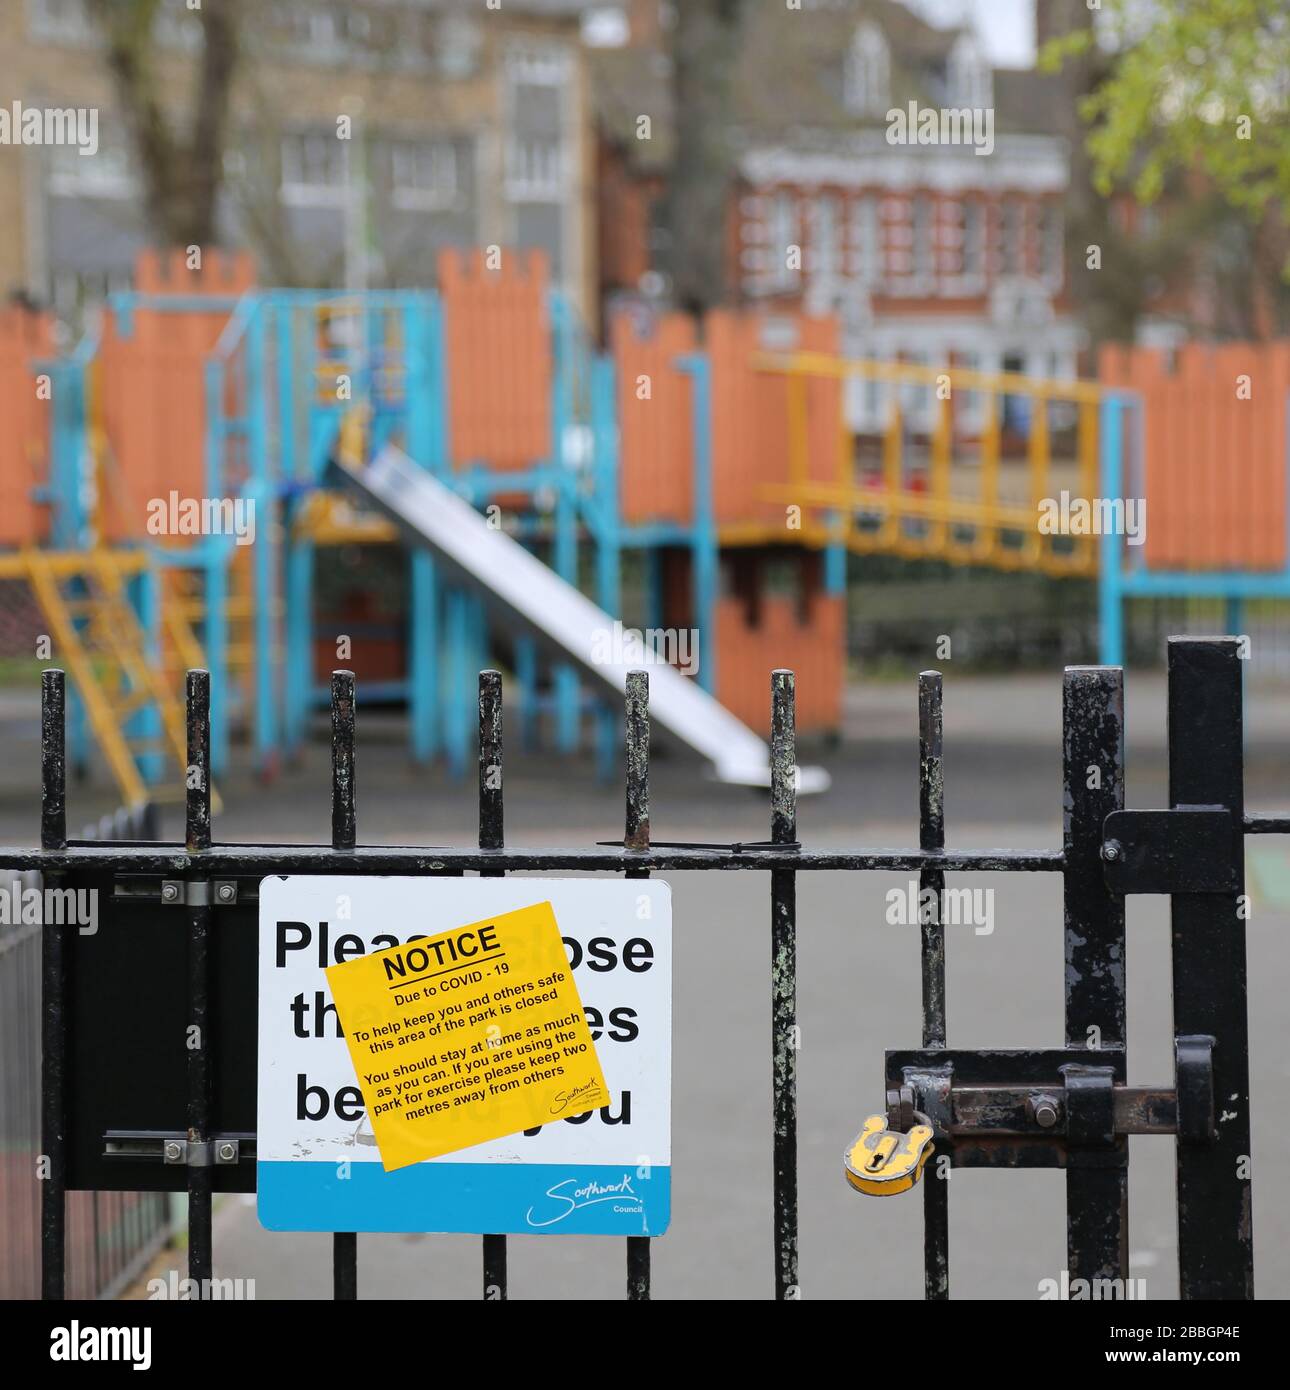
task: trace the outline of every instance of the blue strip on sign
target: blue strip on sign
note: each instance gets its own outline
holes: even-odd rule
[[[652,1167],[643,1179],[635,1166],[536,1164],[417,1164],[387,1173],[379,1163],[352,1163],[347,1178],[339,1176],[340,1165],[323,1162],[274,1161],[257,1163],[258,1214],[261,1225],[273,1231],[323,1231],[660,1236],[670,1222],[670,1167]]]

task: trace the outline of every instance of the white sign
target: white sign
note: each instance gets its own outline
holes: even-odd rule
[[[661,1235],[670,1219],[671,961],[671,888],[657,880],[400,878],[273,876],[260,889],[257,1177],[259,1221],[270,1230]],[[610,1103],[595,1111],[386,1173],[326,981],[326,966],[544,901],[552,905],[610,1095]]]

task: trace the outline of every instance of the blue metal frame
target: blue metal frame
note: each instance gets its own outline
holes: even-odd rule
[[[128,586],[128,598],[146,635],[146,659],[156,668],[161,658],[161,610],[160,571],[153,566],[132,577]],[[164,732],[161,710],[151,701],[138,711],[128,723],[126,731],[129,737],[159,748]],[[164,777],[165,759],[160,753],[145,753],[137,759],[140,774],[148,785],[156,785]]]
[[[546,454],[513,473],[481,464],[454,474],[449,456],[449,383],[443,301],[427,291],[346,292],[274,289],[249,291],[235,298],[116,294],[108,302],[122,336],[131,333],[135,312],[227,308],[230,317],[206,365],[205,487],[209,496],[242,496],[256,503],[258,545],[253,559],[252,674],[242,712],[253,717],[255,762],[263,774],[300,746],[321,695],[313,676],[315,545],[296,524],[311,493],[330,485],[326,473],[347,403],[320,392],[318,367],[325,361],[352,375],[352,400],[369,406],[369,443],[399,436],[411,457],[479,508],[501,493],[529,499],[511,532],[543,553],[566,581],[578,583],[580,537],[594,545],[593,592],[606,613],[621,613],[623,555],[630,549],[644,554],[649,627],[661,625],[661,546],[686,547],[692,556],[694,621],[707,640],[698,680],[710,692],[716,691],[715,615],[720,581],[712,474],[711,365],[705,353],[690,353],[676,363],[691,378],[695,473],[692,523],[627,525],[621,515],[617,388],[614,362],[593,349],[566,298],[553,291],[548,304],[552,354],[551,436]],[[474,672],[488,657],[483,610],[471,595],[445,583],[433,558],[415,549],[409,553],[408,673],[382,690],[407,694],[411,753],[419,763],[445,753],[459,775],[474,724]],[[532,740],[539,715],[550,714],[559,751],[575,752],[590,712],[599,771],[612,776],[619,738],[619,711],[583,685],[572,666],[554,664],[549,691],[540,691],[538,645],[522,636],[514,645],[517,729],[522,744]],[[207,537],[185,549],[153,549],[157,565],[193,569],[203,577],[206,604],[202,635],[211,676],[212,768],[217,777],[229,769],[230,713],[238,708],[229,661],[231,564],[237,552],[228,537]],[[98,346],[87,337],[72,358],[53,367],[68,378],[55,392],[57,410],[67,417],[55,433],[51,488],[58,496],[56,543],[70,547],[84,540],[77,479],[85,428],[84,373]],[[323,309],[354,314],[352,335],[321,343],[316,318]],[[846,554],[836,547],[826,553],[826,586],[834,593],[845,585]]]
[[[677,366],[691,377],[694,476],[693,481],[693,523],[688,536],[692,559],[692,590],[695,625],[702,634],[706,649],[699,663],[698,678],[700,686],[712,695],[716,690],[716,664],[715,617],[719,580],[719,558],[713,494],[712,429],[711,416],[711,364],[706,354],[688,354],[677,359]]]
[[[1104,665],[1123,666],[1123,578],[1119,537],[1105,533],[1099,541],[1099,612],[1100,662]],[[1103,397],[1100,408],[1099,431],[1100,455],[1100,494],[1106,498],[1123,497],[1123,469],[1124,403],[1122,396],[1108,394]]]
[[[571,583],[578,582],[580,535],[594,544],[593,591],[605,612],[621,613],[623,554],[634,549],[645,559],[645,626],[663,624],[661,548],[686,547],[692,559],[693,620],[706,640],[699,683],[715,694],[717,679],[715,625],[720,573],[713,486],[711,362],[701,351],[675,359],[691,386],[694,471],[693,522],[628,525],[621,515],[617,380],[612,358],[594,353],[567,300],[554,291],[548,301],[552,356],[551,436],[547,454],[520,471],[502,472],[483,463],[453,474],[449,453],[449,384],[443,303],[437,292],[348,292],[273,289],[226,297],[113,294],[107,304],[121,336],[130,336],[135,312],[227,309],[230,317],[206,365],[205,486],[210,496],[242,495],[256,503],[258,545],[254,558],[254,690],[249,692],[257,767],[271,772],[281,749],[295,750],[306,735],[310,713],[324,695],[313,679],[315,547],[295,524],[310,493],[329,484],[326,473],[346,404],[318,392],[319,363],[343,359],[353,378],[353,399],[369,404],[371,441],[400,436],[411,457],[478,507],[500,494],[525,496],[530,505],[511,530],[528,544],[546,549],[553,569]],[[409,553],[409,666],[406,680],[383,683],[383,693],[408,699],[410,748],[419,763],[445,752],[460,775],[473,728],[474,669],[489,658],[483,611],[475,597],[445,583],[433,558],[415,549]],[[1126,556],[1123,538],[1105,535],[1099,542],[1100,659],[1111,666],[1124,663],[1124,603],[1135,596],[1224,599],[1228,627],[1238,628],[1245,599],[1290,596],[1290,563],[1278,573],[1148,571],[1143,553]],[[67,359],[40,365],[54,380],[50,480],[42,496],[52,504],[52,542],[63,550],[91,544],[82,473],[88,453],[87,374],[100,343],[91,332]],[[559,751],[576,750],[586,713],[592,713],[598,766],[608,776],[618,749],[618,711],[583,688],[573,668],[556,663],[549,693],[539,693],[539,649],[530,637],[518,637],[514,646],[517,730],[522,746],[532,741],[540,714],[551,714]],[[236,707],[228,662],[230,566],[237,551],[228,537],[207,537],[186,549],[150,547],[155,566],[189,568],[203,575],[206,605],[203,636],[211,678],[212,768],[217,777],[229,768],[229,711]],[[1142,496],[1143,407],[1137,392],[1108,389],[1101,401],[1099,479],[1102,497]],[[313,328],[322,309],[356,313],[354,336],[323,349]],[[159,621],[160,572],[139,579],[131,597],[151,633]],[[846,592],[846,546],[831,543],[824,549],[824,588],[829,595]],[[83,712],[69,691],[69,756],[83,764],[89,747]],[[282,676],[275,665],[278,589],[282,588]]]

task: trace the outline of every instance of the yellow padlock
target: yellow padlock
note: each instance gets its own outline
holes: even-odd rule
[[[874,1115],[867,1118],[861,1132],[849,1147],[844,1157],[845,1174],[849,1184],[859,1192],[870,1195],[891,1195],[909,1190],[919,1179],[926,1161],[933,1151],[933,1128],[920,1113],[917,1123],[906,1133],[889,1129],[886,1115]]]

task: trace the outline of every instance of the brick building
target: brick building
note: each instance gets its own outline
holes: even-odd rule
[[[750,9],[736,69],[731,123],[738,164],[727,226],[727,288],[740,302],[838,314],[846,355],[931,363],[952,360],[975,368],[1065,376],[1075,373],[1081,334],[1067,293],[1063,210],[1069,175],[1067,147],[1057,130],[1057,82],[1033,71],[993,69],[971,30],[934,28],[892,0],[803,0],[801,9],[759,5]],[[631,298],[657,263],[660,230],[650,219],[657,208],[671,141],[667,7],[656,0],[636,0],[628,45],[592,54],[600,132],[602,293]],[[907,113],[912,102],[918,112],[950,113],[937,134],[989,136],[987,154],[970,143],[891,143],[889,111]],[[847,407],[857,431],[878,427],[878,392],[857,385]],[[651,117],[647,140],[638,136],[640,115]],[[958,112],[976,118],[974,127],[954,123]]]
[[[594,150],[580,23],[586,0],[510,0],[498,10],[470,0],[260,0],[246,5],[242,63],[236,78],[220,221],[223,240],[251,246],[268,281],[321,285],[344,283],[356,226],[371,285],[429,283],[438,250],[445,245],[539,247],[549,255],[557,280],[588,313],[595,293]],[[91,158],[68,146],[0,146],[0,198],[10,213],[0,228],[0,292],[22,290],[70,315],[82,301],[125,286],[145,236],[137,178],[94,26],[83,0],[14,0],[0,7],[0,100],[30,107],[92,107],[99,111],[99,149]],[[190,104],[200,23],[181,0],[164,0],[158,24],[162,100]],[[357,135],[348,142],[337,138],[337,115],[351,114]]]

